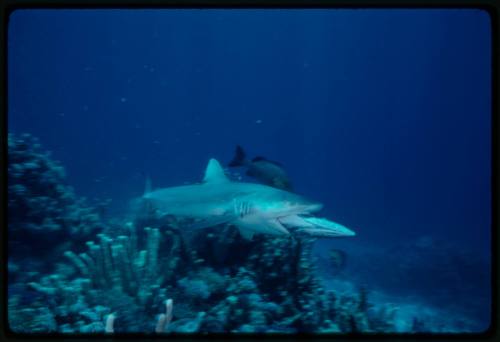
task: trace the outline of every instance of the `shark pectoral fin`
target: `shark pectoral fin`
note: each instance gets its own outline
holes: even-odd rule
[[[254,228],[255,228],[255,224],[243,221],[244,220],[238,219],[231,223],[233,224],[237,227],[239,232],[242,237],[248,240],[251,240],[256,232]]]
[[[239,232],[242,237],[247,240],[252,240],[253,236],[254,236],[255,232],[252,231],[244,228],[238,227]]]

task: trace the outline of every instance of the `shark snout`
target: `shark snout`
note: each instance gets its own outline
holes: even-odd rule
[[[318,202],[309,202],[305,203],[301,203],[296,205],[290,212],[294,212],[298,214],[309,214],[314,213],[319,211],[323,208],[323,204]]]
[[[303,220],[311,225],[307,227],[306,226],[305,231],[311,235],[327,237],[346,237],[355,236],[356,234],[354,231],[342,225],[332,221],[323,218],[311,217],[304,217]]]
[[[348,228],[341,226],[342,227],[338,227],[336,232],[335,232],[337,236],[354,236],[357,234],[352,230],[351,230]]]
[[[319,211],[323,208],[323,204],[318,202],[314,202],[316,203],[311,203],[306,206],[306,211],[309,212],[315,212]]]
[[[323,237],[351,237],[356,235],[357,234],[353,231],[347,228],[343,227],[335,229],[331,229],[319,228],[315,227],[310,229],[304,230],[305,232],[310,234],[311,235]]]

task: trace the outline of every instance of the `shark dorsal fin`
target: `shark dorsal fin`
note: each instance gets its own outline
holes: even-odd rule
[[[203,180],[205,183],[228,182],[230,181],[225,174],[223,169],[220,164],[217,160],[212,158],[209,162],[205,171],[204,179]]]

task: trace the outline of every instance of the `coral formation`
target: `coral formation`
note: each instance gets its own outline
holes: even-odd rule
[[[379,326],[390,329],[391,317],[370,311],[365,292],[361,291],[359,296],[340,295],[324,291],[316,278],[310,254],[312,240],[300,240],[292,237],[278,238],[259,237],[251,241],[237,239],[239,244],[247,244],[245,262],[225,268],[213,267],[208,260],[198,258],[197,245],[203,239],[199,236],[187,243],[182,236],[171,230],[145,227],[140,235],[133,223],[128,223],[129,234],[112,237],[98,233],[98,242],[87,242],[88,251],[77,254],[69,250],[64,253],[68,266],[64,272],[42,277],[39,282],[30,282],[24,292],[31,291],[52,323],[48,328],[66,332],[165,332],[230,332],[241,333],[286,332],[339,332],[380,331]],[[14,295],[9,309],[17,315],[28,315],[30,311],[15,302],[20,298]],[[16,317],[9,317],[12,327],[26,331]],[[163,307],[168,298],[177,303],[174,310]],[[235,234],[231,229],[225,229],[227,234]],[[113,321],[109,323],[110,313]]]
[[[42,151],[35,138],[28,135],[17,137],[9,134],[9,285],[8,322],[13,331],[23,333],[51,332],[66,333],[112,333],[129,332],[160,333],[295,333],[299,332],[314,333],[393,332],[397,307],[372,305],[366,288],[348,293],[324,289],[316,271],[316,263],[311,252],[314,240],[308,236],[294,235],[280,237],[257,235],[251,240],[244,239],[235,227],[224,225],[191,232],[185,223],[169,220],[157,220],[137,215],[137,220],[111,226],[104,224],[95,209],[84,204],[65,183],[63,168]],[[49,268],[36,268],[36,258],[25,258],[34,255],[55,266]],[[32,247],[41,241],[47,245],[47,250],[34,252]],[[414,321],[415,330],[422,328],[422,323]]]
[[[96,209],[86,204],[86,199],[77,197],[72,187],[68,186],[65,181],[65,169],[50,157],[50,153],[43,152],[37,139],[29,134],[18,135],[8,134],[8,198],[9,232],[9,275],[13,277],[29,271],[24,269],[20,270],[21,265],[28,263],[35,269],[39,270],[49,266],[54,256],[59,257],[61,251],[70,247],[77,248],[78,244],[94,236],[104,225]],[[27,257],[31,260],[20,260]],[[37,249],[32,248],[35,244]]]

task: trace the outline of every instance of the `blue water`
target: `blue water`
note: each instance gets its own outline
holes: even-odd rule
[[[80,10],[24,10],[13,13],[8,24],[8,132],[33,134],[66,168],[68,180],[78,194],[92,199],[112,198],[114,213],[127,212],[129,200],[143,193],[145,174],[150,175],[154,186],[163,187],[199,181],[209,157],[228,163],[238,143],[252,156],[260,155],[283,163],[298,193],[324,203],[322,214],[357,231],[356,238],[322,241],[323,247],[339,246],[354,253],[362,249],[401,245],[429,235],[489,259],[491,239],[491,43],[490,20],[486,12],[478,10]]]

